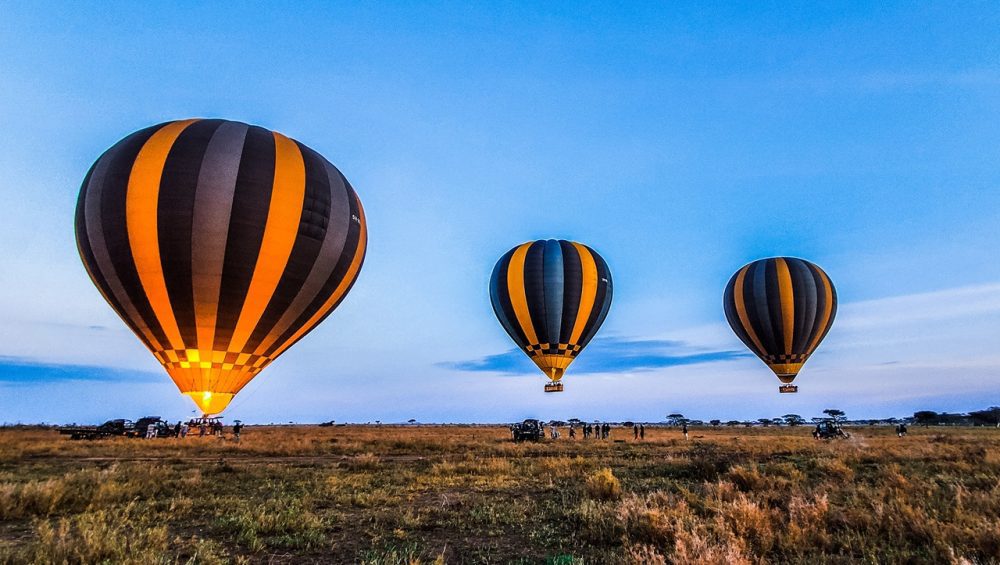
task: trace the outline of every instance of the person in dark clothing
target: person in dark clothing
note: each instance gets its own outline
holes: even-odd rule
[[[233,426],[233,430],[234,440],[238,443],[240,440],[240,436],[243,426],[243,425],[240,421],[236,421]]]
[[[682,424],[682,432],[684,436],[685,440],[689,439],[688,432],[688,426],[686,422]]]
[[[639,434],[640,440],[644,440],[644,433],[645,435],[644,425],[642,424],[640,424],[639,429]]]
[[[574,425],[571,424],[569,428],[569,438],[574,439],[575,439],[576,436],[575,429]]]
[[[639,428],[638,424],[633,424],[633,430],[634,440],[638,440],[639,436]]]
[[[182,424],[181,421],[178,421],[174,428],[174,436],[178,438],[180,437],[181,428]]]
[[[821,428],[820,424],[817,424],[813,433],[815,439],[820,439],[821,429]]]
[[[907,435],[907,428],[904,422],[899,425],[899,437],[903,437]]]

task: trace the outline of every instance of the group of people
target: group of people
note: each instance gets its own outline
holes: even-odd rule
[[[203,421],[195,424],[198,430],[198,437],[204,437],[207,435],[211,435],[222,438],[223,436],[224,427],[221,421],[216,420],[211,422]],[[178,438],[184,438],[191,432],[192,424],[178,421],[172,429],[172,436]],[[160,431],[160,427],[157,422],[149,424],[146,428],[145,438],[149,439],[158,438]],[[237,420],[232,427],[233,437],[236,442],[239,442],[243,424]],[[171,437],[169,424],[164,423],[164,436]]]
[[[633,435],[635,440],[644,440],[645,436],[645,429],[643,424],[633,424]]]
[[[585,423],[581,426],[584,440],[592,438],[597,439],[607,439],[611,437],[611,427],[608,423],[600,424],[593,424]],[[570,424],[569,431],[569,438],[576,438],[576,428],[575,424]]]

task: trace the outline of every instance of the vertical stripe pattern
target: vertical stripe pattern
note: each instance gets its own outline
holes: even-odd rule
[[[541,240],[522,244],[503,255],[494,268],[489,289],[492,306],[501,325],[514,341],[551,380],[559,381],[569,365],[594,336],[608,314],[613,294],[611,274],[603,258],[592,249],[582,244],[561,240]]]
[[[745,345],[768,365],[783,382],[790,383],[831,328],[836,314],[837,298],[835,289],[828,275],[815,264],[798,258],[778,257],[758,260],[739,269],[727,284],[723,297],[725,315],[732,329]]]
[[[316,152],[280,134],[247,124],[222,120],[185,120],[157,125],[128,136],[103,154],[90,170],[81,189],[76,216],[77,247],[89,275],[107,301],[149,349],[179,387],[207,413],[220,413],[236,393],[281,353],[322,321],[342,300],[358,276],[365,255],[367,236],[365,220],[358,195],[337,169]]]

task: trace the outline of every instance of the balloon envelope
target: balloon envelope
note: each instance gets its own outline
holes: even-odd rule
[[[580,243],[551,239],[524,243],[510,250],[496,264],[490,282],[491,304],[500,323],[518,346],[553,382],[559,381],[570,364],[594,336],[608,314],[612,299],[612,278],[606,263],[594,250]]]
[[[153,354],[180,389],[207,414],[221,413],[236,393],[285,350],[309,332],[338,306],[358,276],[365,255],[367,232],[361,201],[343,175],[317,152],[278,133],[244,123],[214,119],[167,122],[138,131],[118,142],[97,160],[83,181],[76,213],[76,238],[83,264],[103,296]]]
[[[755,261],[739,269],[728,282],[724,295],[724,308],[726,317],[735,334],[786,384],[791,382],[831,328],[837,311],[837,295],[831,280],[821,268],[811,262],[796,258],[776,257]]]

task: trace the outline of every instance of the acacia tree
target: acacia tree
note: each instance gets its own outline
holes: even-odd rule
[[[806,423],[805,419],[799,415],[795,414],[787,414],[782,417],[785,422],[787,426],[797,426],[802,425]]]
[[[828,415],[835,423],[839,423],[845,420],[845,412],[841,410],[832,408],[823,410],[823,413]]]
[[[672,413],[667,416],[668,425],[675,426],[682,424],[686,419],[683,414],[677,413]]]

